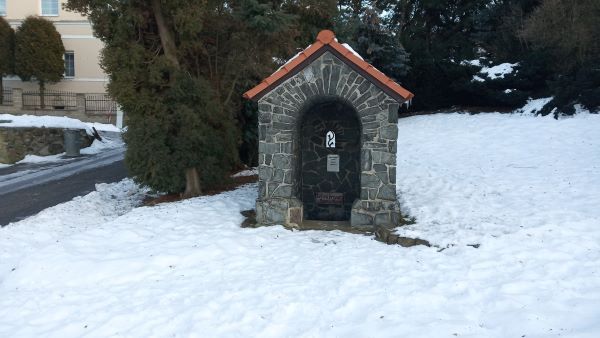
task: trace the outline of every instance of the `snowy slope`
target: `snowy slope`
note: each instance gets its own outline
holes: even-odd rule
[[[241,229],[239,211],[253,207],[257,187],[251,184],[231,192],[152,207],[135,208],[142,193],[131,181],[98,186],[98,191],[46,211],[0,230],[0,337],[99,337],[114,336],[137,337],[189,336],[202,337],[549,337],[598,337],[600,331],[600,116],[586,115],[559,120],[521,115],[466,115],[455,114],[413,117],[400,120],[398,186],[404,211],[417,218],[417,223],[398,232],[428,239],[438,248],[387,246],[368,237],[337,232],[291,232],[279,227]],[[481,244],[477,249],[466,244]]]
[[[506,234],[547,227],[556,229],[567,224],[578,224],[594,227],[600,223],[600,115],[581,114],[573,118],[555,119],[520,115],[484,114],[473,116],[462,114],[415,117],[401,120],[399,125],[398,188],[404,210],[419,220],[418,226],[402,228],[404,234],[422,235],[440,244],[477,242]]]

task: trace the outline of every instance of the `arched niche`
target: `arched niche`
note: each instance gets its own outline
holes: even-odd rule
[[[318,100],[307,107],[301,117],[301,121],[298,133],[299,151],[296,179],[299,180],[298,199],[303,203],[303,218],[307,220],[340,221],[350,221],[352,205],[360,196],[361,127],[357,113],[351,105],[340,99],[328,98],[323,100]]]

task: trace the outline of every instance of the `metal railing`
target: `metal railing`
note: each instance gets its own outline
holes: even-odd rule
[[[77,94],[72,92],[45,90],[42,96],[39,91],[24,91],[22,94],[22,98],[23,108],[30,109],[53,109],[58,110],[73,109],[77,109]]]
[[[107,94],[85,94],[85,112],[88,114],[99,114],[112,115],[116,114],[117,108],[116,102],[111,99]]]
[[[13,103],[13,93],[12,88],[3,87],[3,99],[1,103],[1,105],[12,105]]]

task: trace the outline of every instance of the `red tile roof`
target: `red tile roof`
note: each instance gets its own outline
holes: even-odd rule
[[[258,85],[243,94],[243,98],[252,99],[258,98],[265,94],[281,82],[295,74],[302,69],[301,65],[308,59],[316,53],[328,47],[344,61],[372,82],[381,89],[395,98],[402,101],[410,100],[414,95],[371,65],[355,55],[353,51],[336,41],[334,33],[329,30],[323,30],[318,34],[316,42],[303,51],[270,76],[265,79]],[[310,63],[306,62],[305,66]]]

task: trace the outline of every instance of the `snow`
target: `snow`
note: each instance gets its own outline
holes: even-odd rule
[[[405,174],[399,176],[397,184],[400,193],[403,209],[420,221],[417,226],[403,227],[400,232],[407,235],[424,236],[440,245],[477,243],[513,233],[545,230],[561,232],[560,228],[568,225],[591,226],[600,220],[600,194],[600,115],[585,115],[557,120],[529,115],[495,113],[472,116],[461,114],[438,115],[433,119],[425,117],[400,120],[400,135],[410,133],[410,137],[399,139],[398,147],[404,154],[398,161],[398,171]],[[435,143],[426,141],[441,135],[445,141]]]
[[[89,147],[83,148],[79,151],[83,155],[94,155],[102,152],[109,149],[120,148],[124,148],[125,146],[123,141],[119,138],[109,138],[105,137],[102,141],[95,139]],[[16,164],[31,163],[40,163],[59,162],[70,158],[65,158],[65,153],[53,155],[44,156],[32,155],[30,154],[25,156],[25,158]]]
[[[546,97],[548,98],[528,99],[526,104],[521,108],[516,111],[517,112],[523,114],[535,114],[539,112],[543,107],[553,99],[553,97]]]
[[[60,128],[85,129],[92,136],[92,127],[99,131],[104,131],[119,132],[120,130],[112,124],[86,123],[74,118],[53,116],[18,115],[4,114],[0,114],[0,127],[33,127]]]
[[[242,177],[249,176],[258,175],[258,168],[256,167],[254,167],[249,169],[241,171],[233,175],[232,177]]]
[[[96,191],[0,229],[0,336],[15,337],[145,336],[378,337],[543,337],[549,336],[596,337],[600,335],[600,173],[600,115],[587,114],[558,120],[526,114],[442,114],[399,119],[397,183],[402,209],[417,222],[399,229],[397,233],[426,239],[436,246],[406,248],[378,243],[370,237],[339,232],[289,231],[279,226],[242,230],[239,211],[253,208],[258,191],[255,184],[220,194],[150,207],[138,207],[144,192],[130,181],[98,185]]]
[[[125,144],[121,138],[107,135],[102,135],[102,141],[95,139],[92,144],[88,147],[81,149],[80,153],[84,155],[91,155],[98,154],[102,152],[110,149],[121,148],[125,148]]]
[[[94,155],[112,149],[121,148],[125,148],[125,144],[120,137],[110,136],[104,135],[102,142],[96,139],[95,139],[89,147],[83,148],[79,151],[83,155]],[[57,162],[62,162],[74,159],[65,157],[65,152],[55,155],[41,156],[29,154],[25,156],[25,158],[16,163],[18,164],[50,163]],[[12,165],[0,163],[0,168],[8,167]]]
[[[25,158],[20,161],[19,161],[15,164],[36,163],[41,163],[58,162],[64,160],[64,157],[65,153],[63,152],[64,153],[53,155],[44,156],[32,155],[30,154],[25,156]]]
[[[574,106],[575,112],[575,116],[579,116],[591,114],[600,114],[600,110],[593,112],[592,112],[584,107],[580,104],[575,104]],[[563,116],[563,118],[568,118],[565,116]]]
[[[363,60],[364,60],[362,56],[355,51],[349,44],[345,43],[344,43],[341,45],[350,51],[356,56],[360,59]]]
[[[479,67],[481,66],[480,75],[473,75],[473,81],[482,82],[486,81],[488,79],[497,79],[504,78],[505,76],[514,72],[519,63],[504,63],[489,67],[481,65],[482,59],[476,59],[472,60],[465,60],[461,61],[460,65],[469,65]]]
[[[515,67],[518,66],[518,63],[503,63],[498,65],[490,67],[483,67],[480,71],[481,73],[486,74],[486,76],[490,79],[504,78],[505,75],[511,74],[514,70]]]
[[[300,56],[304,51],[304,49],[296,54],[282,65],[276,70],[273,74],[282,69],[287,65],[291,63],[294,60]],[[307,49],[312,45],[310,45],[305,49]]]
[[[67,117],[47,116],[21,115],[0,114],[0,127],[7,127],[12,128],[16,127],[59,128],[82,129],[87,131],[88,135],[93,135],[92,126],[99,132],[120,133],[121,131],[115,126],[111,124],[105,124],[90,122],[83,122],[77,119]],[[97,154],[105,150],[124,147],[124,144],[119,137],[108,136],[104,135],[103,141],[94,140],[91,146],[80,150],[82,155],[90,155]],[[64,153],[55,155],[43,156],[29,154],[17,164],[32,163],[42,163],[59,162],[65,160]],[[4,168],[12,165],[0,163],[0,168]]]
[[[481,60],[479,59],[475,59],[473,60],[465,60],[461,61],[460,65],[469,65],[474,66],[481,67]]]
[[[312,46],[312,44],[308,46],[303,50],[294,55],[294,56],[280,66],[274,73],[282,69],[287,65],[300,56],[304,51]],[[346,43],[343,43],[342,46],[343,46],[350,51],[356,56],[362,60],[364,60],[351,46]],[[278,63],[282,63],[280,59],[274,58],[273,57],[274,62]]]
[[[85,124],[89,127],[94,127],[97,131],[110,132],[118,132],[125,131],[120,129],[116,126],[112,124],[106,124],[94,122],[85,122]]]

